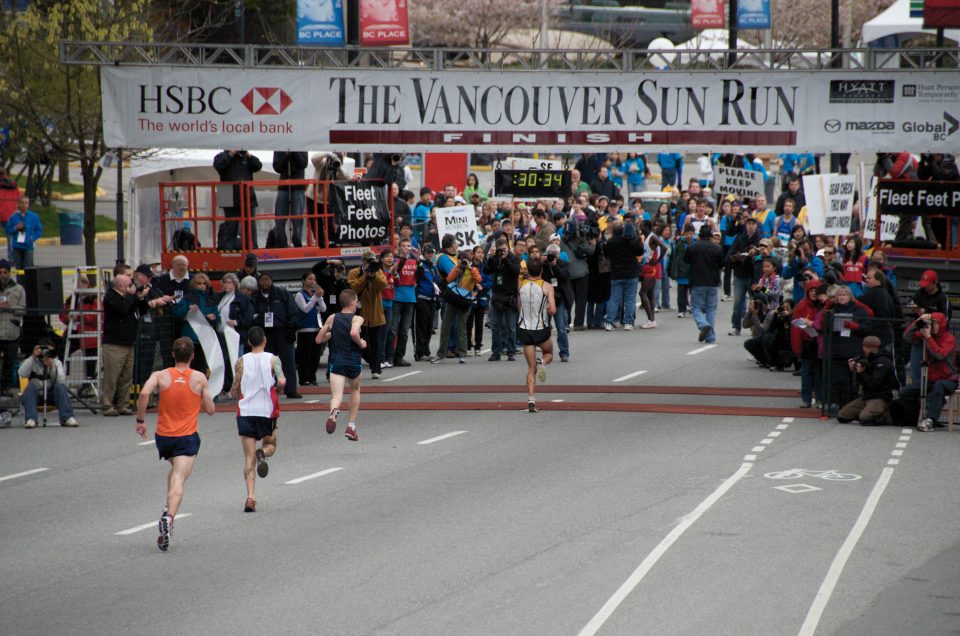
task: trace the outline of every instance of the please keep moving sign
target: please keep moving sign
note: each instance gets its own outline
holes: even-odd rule
[[[389,239],[390,214],[386,199],[385,186],[377,184],[360,182],[338,182],[331,185],[330,192],[330,200],[336,220],[336,239],[339,244],[377,245],[386,243]]]
[[[479,244],[479,240],[477,228],[476,214],[474,206],[457,206],[445,208],[438,208],[436,216],[438,234],[441,238],[447,234],[451,234],[455,236],[461,249],[472,248]]]

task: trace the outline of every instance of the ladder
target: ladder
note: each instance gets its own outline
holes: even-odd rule
[[[102,297],[102,279],[95,268],[76,267],[74,274],[74,288],[68,301],[66,328],[64,332],[65,350],[64,359],[67,387],[78,397],[99,400],[101,392],[101,356],[103,317],[100,301]],[[88,350],[85,346],[91,339],[95,339],[95,348]],[[94,370],[92,377],[88,377],[87,365],[92,363]],[[88,286],[80,287],[81,275],[88,281]]]

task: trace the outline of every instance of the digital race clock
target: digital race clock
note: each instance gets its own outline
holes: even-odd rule
[[[565,198],[570,195],[571,187],[570,171],[561,170],[495,170],[495,195],[511,195],[518,198]]]

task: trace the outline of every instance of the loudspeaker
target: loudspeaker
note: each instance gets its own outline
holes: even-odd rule
[[[62,310],[64,301],[62,271],[60,267],[30,267],[25,269],[25,273],[20,281],[26,292],[26,309],[45,313],[58,313]]]

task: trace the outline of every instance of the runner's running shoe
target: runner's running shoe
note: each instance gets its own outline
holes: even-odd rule
[[[252,513],[256,512],[256,501],[252,498],[247,498],[245,502],[244,511],[246,513]]]
[[[166,552],[168,550],[173,523],[173,519],[164,509],[164,512],[160,518],[159,523],[159,535],[157,540],[157,544],[160,551]]]
[[[330,414],[326,422],[326,431],[328,434],[332,434],[335,432],[337,423],[336,422],[337,418],[339,414],[339,409],[334,409]]]
[[[528,412],[531,413],[536,413],[539,411],[538,410],[535,399],[528,399]]]
[[[353,441],[358,441],[358,437],[356,429],[354,426],[348,426],[345,432],[345,436],[348,440]]]
[[[542,357],[538,357],[536,362],[537,366],[537,380],[541,383],[545,382],[546,378],[546,373]]]
[[[262,448],[258,448],[256,451],[257,467],[257,473],[260,478],[264,478],[268,475],[269,467],[266,461],[264,452]]]

